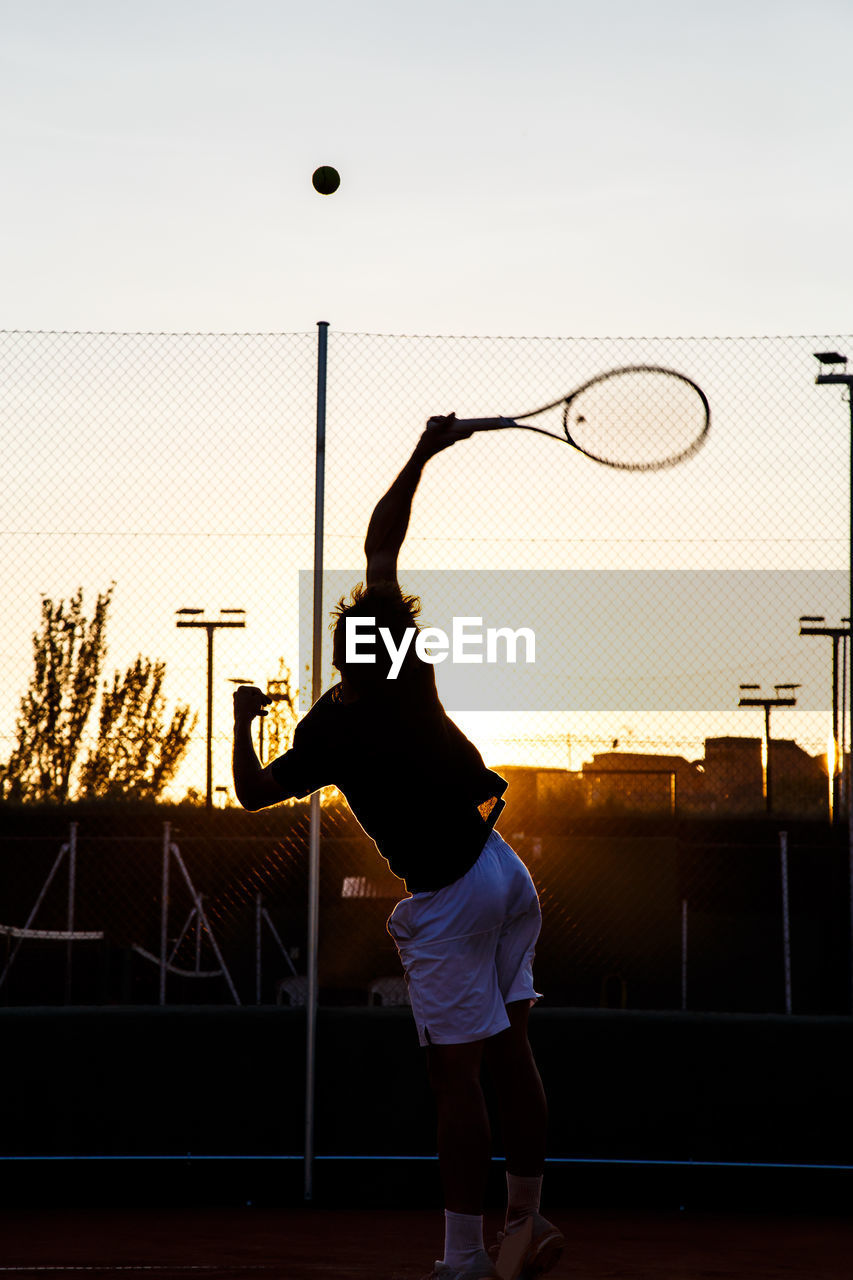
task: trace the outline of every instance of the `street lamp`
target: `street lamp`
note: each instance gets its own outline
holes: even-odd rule
[[[853,619],[853,375],[847,372],[848,357],[835,351],[814,353],[821,367],[821,371],[815,378],[816,385],[836,385],[846,387],[850,424],[850,501],[849,524],[849,567],[850,615]],[[848,807],[848,875],[850,890],[850,991],[851,1009],[853,1009],[853,815],[850,810],[853,793],[851,786],[850,766],[848,763],[847,787]],[[853,705],[851,705],[851,725],[853,725]],[[853,694],[853,678],[849,683]]]
[[[796,697],[791,693],[780,695],[780,690],[794,690],[800,687],[800,684],[775,684],[776,695],[772,697],[753,695],[751,691],[760,691],[760,684],[743,684],[739,686],[742,691],[738,707],[763,707],[765,722],[763,785],[765,800],[765,811],[770,814],[772,808],[770,712],[772,707],[791,706],[796,705]],[[745,697],[743,691],[750,691]]]
[[[212,776],[213,680],[213,637],[216,630],[224,628],[245,628],[245,610],[235,608],[221,609],[219,618],[214,620],[202,618],[205,609],[184,607],[176,611],[178,628],[191,628],[204,629],[207,634],[207,716],[206,739],[206,807],[211,810],[213,793]],[[240,615],[238,621],[236,615]]]
[[[850,429],[850,501],[849,524],[849,558],[848,562],[850,603],[849,614],[853,618],[853,374],[847,371],[848,358],[837,351],[813,353],[820,364],[821,370],[815,378],[816,386],[833,385],[846,387]],[[851,875],[853,878],[853,822],[850,822],[850,857]],[[853,707],[851,713],[851,724],[853,724]],[[850,787],[848,778],[848,797],[850,794]],[[853,692],[853,681],[851,681],[851,692]]]
[[[832,639],[832,720],[833,762],[831,776],[831,821],[836,824],[840,816],[840,787],[844,756],[846,692],[846,660],[842,662],[842,679],[839,687],[839,649],[843,644],[843,653],[846,659],[847,643],[851,633],[849,618],[842,618],[842,626],[827,626],[824,616],[807,615],[800,617],[800,635],[814,635],[827,636]]]

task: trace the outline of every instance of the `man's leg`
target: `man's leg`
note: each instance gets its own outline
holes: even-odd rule
[[[544,1170],[547,1124],[547,1102],[539,1073],[528,1038],[529,1000],[522,1000],[506,1005],[511,1027],[485,1041],[485,1062],[495,1086],[502,1127],[507,1169],[510,1174],[524,1178],[541,1177]]]
[[[482,1214],[487,1175],[491,1153],[491,1136],[487,1110],[480,1082],[483,1041],[454,1045],[431,1045],[427,1048],[429,1076],[437,1104],[439,1160],[446,1207],[455,1213]]]
[[[480,1082],[483,1040],[466,1044],[446,1045],[430,1045],[427,1050],[430,1082],[435,1096],[438,1116],[438,1150],[446,1214],[445,1249],[444,1262],[459,1269],[469,1269],[488,1262],[483,1239],[483,1215],[486,1185],[491,1152],[491,1135],[487,1109]]]
[[[485,1041],[485,1062],[495,1085],[502,1124],[507,1170],[507,1211],[504,1237],[497,1256],[497,1271],[502,1280],[532,1280],[550,1270],[561,1254],[564,1243],[562,1233],[539,1214],[545,1158],[547,1122],[547,1101],[528,1037],[529,999],[507,1004],[511,1027]]]

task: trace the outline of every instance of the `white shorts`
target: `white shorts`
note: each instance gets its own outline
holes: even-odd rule
[[[401,957],[421,1045],[469,1043],[495,1035],[510,1026],[505,1004],[526,999],[532,1003],[540,997],[533,987],[532,963],[542,920],[538,897],[527,868],[496,831],[492,831],[476,863],[461,879],[437,891],[418,893],[400,901],[386,924]]]

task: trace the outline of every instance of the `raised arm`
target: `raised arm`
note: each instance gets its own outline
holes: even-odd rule
[[[457,442],[472,435],[477,428],[470,423],[459,423],[452,414],[445,417],[434,417],[430,419],[409,460],[376,506],[370,519],[365,542],[365,553],[367,561],[367,585],[397,581],[397,559],[408,529],[413,498],[426,462],[437,453]]]

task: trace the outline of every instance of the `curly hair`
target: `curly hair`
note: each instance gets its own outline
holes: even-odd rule
[[[369,586],[359,582],[347,597],[341,597],[332,611],[330,626],[334,635],[335,665],[353,684],[365,689],[383,684],[390,668],[390,658],[384,646],[376,645],[376,661],[372,663],[346,664],[343,659],[343,630],[346,617],[374,617],[376,629],[386,627],[398,646],[407,630],[416,625],[422,602],[418,597],[404,593],[396,583],[381,583]]]

